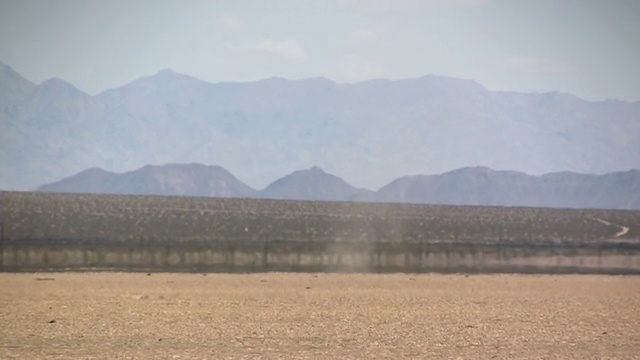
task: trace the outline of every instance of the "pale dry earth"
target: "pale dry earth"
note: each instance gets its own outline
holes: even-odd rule
[[[0,359],[314,359],[425,358],[534,359],[635,359],[640,355],[640,276],[463,275],[359,274],[263,274],[241,275],[82,273],[5,274],[0,274]]]

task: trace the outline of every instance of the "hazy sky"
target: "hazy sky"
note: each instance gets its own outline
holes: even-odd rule
[[[341,82],[353,82],[373,78],[408,78],[431,74],[474,79],[491,89],[531,92],[559,91],[572,93],[589,100],[612,98],[640,101],[640,0],[342,0],[240,1],[160,0],[0,0],[0,60],[36,83],[51,77],[60,77],[92,95],[167,68],[208,81],[247,81],[277,76],[293,79],[322,76]]]

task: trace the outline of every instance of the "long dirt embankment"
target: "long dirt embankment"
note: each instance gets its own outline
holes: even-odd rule
[[[251,242],[214,242],[195,246],[173,245],[139,247],[134,244],[104,245],[61,245],[52,243],[6,245],[2,255],[2,263],[4,271],[83,271],[88,270],[190,272],[269,272],[273,271],[296,272],[407,272],[422,273],[433,272],[450,273],[455,272],[478,273],[582,273],[605,274],[640,274],[640,246],[625,243],[617,244],[593,244],[586,246],[515,244],[494,244],[490,245],[433,243],[413,244],[389,244],[281,242],[274,241],[269,243]]]

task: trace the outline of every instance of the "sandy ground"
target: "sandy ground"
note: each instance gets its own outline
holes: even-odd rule
[[[522,275],[466,276],[458,275],[272,274],[237,275],[72,273],[0,274],[0,359],[148,359],[305,358],[313,359],[426,358],[533,359],[549,358],[602,359],[608,358],[631,359],[640,357],[640,277],[604,276],[528,276]]]

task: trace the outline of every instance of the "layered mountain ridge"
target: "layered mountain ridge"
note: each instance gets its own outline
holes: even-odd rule
[[[535,175],[561,171],[600,174],[640,167],[640,102],[607,101],[590,102],[562,93],[528,94],[487,90],[478,82],[430,75],[406,80],[373,80],[352,84],[338,84],[323,78],[290,81],[279,77],[244,83],[210,83],[167,70],[91,97],[60,78],[37,85],[23,78],[8,66],[0,63],[0,190],[29,190],[95,166],[114,172],[130,171],[148,164],[189,163],[218,164],[232,171],[254,188],[263,188],[273,179],[294,169],[308,168],[316,164],[358,187],[378,188],[405,174],[433,174],[470,166],[484,166],[496,169],[509,169]]]

